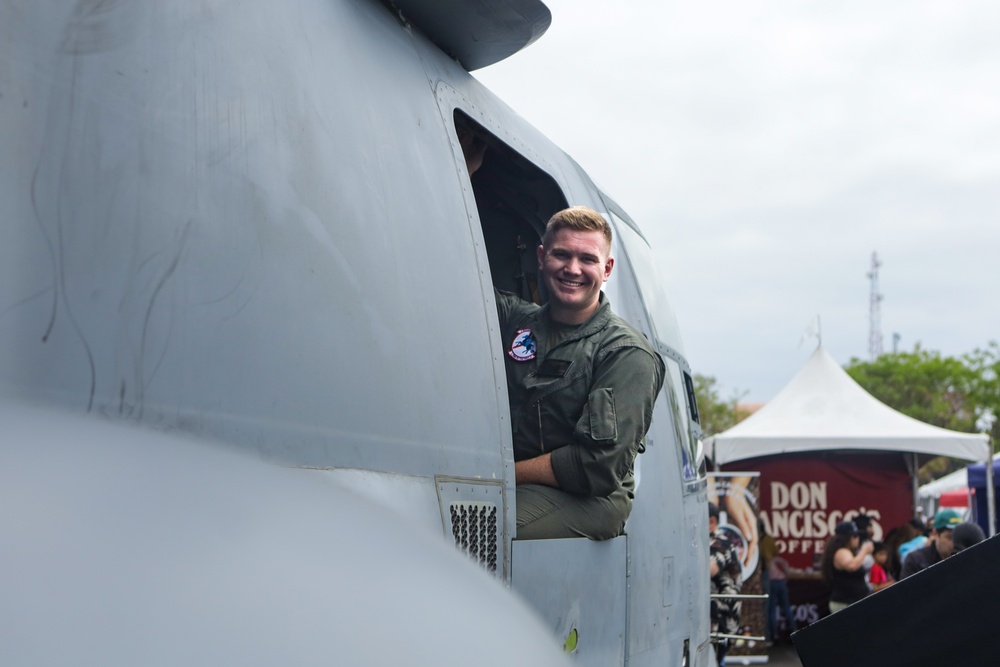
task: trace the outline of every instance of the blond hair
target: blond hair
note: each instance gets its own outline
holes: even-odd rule
[[[555,234],[563,229],[567,229],[584,232],[597,231],[602,233],[607,241],[609,252],[612,241],[612,233],[611,226],[600,213],[586,206],[574,206],[560,211],[553,215],[548,221],[542,241],[544,246],[548,247]]]

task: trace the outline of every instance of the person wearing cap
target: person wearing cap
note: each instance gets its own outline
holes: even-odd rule
[[[956,554],[985,540],[985,535],[980,526],[973,522],[968,522],[960,524],[953,529],[953,554]]]
[[[831,588],[829,606],[830,612],[834,613],[867,596],[870,592],[866,578],[866,572],[863,566],[866,557],[871,554],[873,547],[871,542],[860,545],[861,532],[853,521],[843,521],[836,526],[833,535],[827,545],[822,558],[821,571],[824,578]]]
[[[901,573],[901,579],[908,577],[950,556],[953,551],[953,529],[962,523],[962,517],[957,511],[950,509],[942,509],[935,515],[932,527],[931,541],[927,546],[913,551],[906,556]]]

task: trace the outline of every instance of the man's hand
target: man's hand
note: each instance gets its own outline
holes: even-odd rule
[[[551,453],[547,453],[534,458],[515,462],[515,484],[540,484],[556,488],[560,488],[551,464]]]

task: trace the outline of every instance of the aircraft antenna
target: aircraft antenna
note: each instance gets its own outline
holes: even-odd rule
[[[868,348],[870,361],[874,361],[883,353],[882,344],[882,336],[880,326],[880,306],[883,296],[879,291],[878,278],[879,268],[881,264],[877,256],[877,252],[873,252],[871,258],[871,267],[867,275],[870,281],[870,308],[869,317],[870,323]]]

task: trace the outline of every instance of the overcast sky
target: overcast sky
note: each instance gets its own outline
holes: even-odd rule
[[[1000,38],[1000,4],[994,0],[839,2],[717,0],[712,2],[548,0],[553,26],[538,42],[507,60],[475,73],[478,78],[567,152],[638,222],[651,242],[680,323],[688,358],[696,372],[717,377],[725,398],[739,390],[747,401],[767,401],[794,375],[816,346],[801,340],[812,319],[821,315],[823,344],[839,363],[868,356],[870,265],[873,250],[879,254],[883,347],[891,352],[893,332],[901,334],[901,350],[915,345],[957,356],[1000,337]]]

